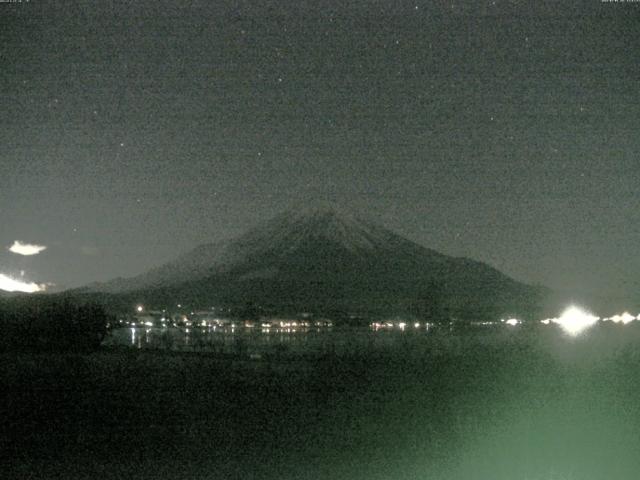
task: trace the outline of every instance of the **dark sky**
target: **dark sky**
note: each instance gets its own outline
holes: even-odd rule
[[[337,1],[51,2],[35,0],[0,4],[0,273],[67,287],[139,273],[203,243],[228,238],[298,202],[328,199],[369,216],[413,240],[446,253],[485,261],[517,279],[570,289],[583,288],[618,294],[636,293],[640,268],[640,128],[640,3],[587,1]],[[6,250],[16,239],[49,247],[37,256],[21,257]]]

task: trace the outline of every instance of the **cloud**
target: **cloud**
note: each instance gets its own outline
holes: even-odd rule
[[[29,256],[38,254],[47,248],[46,246],[29,244],[16,240],[11,247],[7,248],[12,252],[20,255]]]
[[[20,292],[31,293],[46,290],[46,285],[39,285],[35,283],[28,283],[19,281],[12,278],[4,274],[0,274],[0,290],[11,292]]]

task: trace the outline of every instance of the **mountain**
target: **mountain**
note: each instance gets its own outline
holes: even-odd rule
[[[319,262],[318,253],[336,249],[341,254],[349,253],[353,258],[362,260],[370,256],[397,255],[399,249],[410,256],[421,255],[427,252],[434,257],[446,258],[436,252],[417,245],[385,229],[330,206],[324,206],[285,212],[233,240],[202,245],[170,262],[138,276],[126,279],[119,278],[106,283],[91,284],[91,289],[113,293],[120,293],[137,289],[159,287],[195,280],[212,275],[236,273],[243,279],[252,278],[269,278],[299,262],[301,268],[314,269],[324,264],[326,268],[334,258],[327,256]]]
[[[468,259],[447,256],[413,242],[374,223],[328,205],[318,207],[287,211],[230,241],[203,245],[168,263],[136,277],[91,285],[87,291],[113,294],[132,301],[143,301],[160,307],[180,303],[200,307],[213,305],[258,306],[266,311],[276,313],[307,311],[322,312],[341,311],[383,314],[412,314],[419,317],[494,318],[504,315],[531,316],[545,295],[544,289],[519,283],[486,264]]]

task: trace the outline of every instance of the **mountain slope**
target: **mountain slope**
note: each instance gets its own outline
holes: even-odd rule
[[[91,285],[89,289],[113,293],[119,293],[137,289],[166,286],[190,280],[195,280],[214,274],[241,272],[249,276],[267,276],[275,271],[273,267],[282,263],[291,266],[297,262],[302,269],[305,265],[310,268],[330,259],[310,258],[331,248],[349,252],[353,257],[362,259],[373,254],[403,255],[413,257],[424,256],[425,251],[435,258],[445,256],[417,245],[387,230],[329,206],[324,207],[285,212],[231,241],[214,243],[202,245],[170,262],[138,276],[126,279],[119,278],[106,283]]]
[[[499,315],[528,315],[535,309],[544,293],[541,289],[518,283],[489,266],[469,259],[449,257],[419,245],[377,225],[329,206],[283,213],[231,241],[201,246],[169,263],[134,278],[93,285],[90,290],[117,294],[158,305],[171,305],[175,302],[199,306],[220,304],[233,305],[257,304],[274,312],[309,310],[320,311],[342,310],[364,312],[412,313],[418,316],[450,316],[462,318],[492,318]]]

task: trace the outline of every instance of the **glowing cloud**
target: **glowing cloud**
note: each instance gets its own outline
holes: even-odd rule
[[[23,243],[16,239],[11,247],[8,248],[10,252],[26,256],[36,255],[48,248],[45,246]]]
[[[0,290],[11,292],[18,292],[31,293],[46,290],[46,285],[39,285],[35,283],[27,283],[16,280],[3,274],[0,274]]]
[[[550,320],[558,324],[569,334],[575,336],[579,334],[586,329],[592,326],[599,321],[599,317],[594,316],[574,306],[572,306],[565,311],[560,318],[552,319]]]

